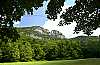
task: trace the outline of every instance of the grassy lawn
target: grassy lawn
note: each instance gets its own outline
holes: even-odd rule
[[[7,63],[0,63],[0,65],[100,65],[100,59],[80,59],[78,60],[66,60],[52,61],[44,61],[30,62],[21,62]]]

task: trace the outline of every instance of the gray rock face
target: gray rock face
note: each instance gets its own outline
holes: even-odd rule
[[[49,31],[48,29],[44,29],[43,27],[37,26],[33,26],[31,27],[24,27],[19,29],[21,29],[20,33],[26,34],[26,36],[30,36],[31,37],[40,39],[45,38],[50,38],[48,39],[53,38],[61,38],[62,39],[66,37],[60,32],[56,30]]]

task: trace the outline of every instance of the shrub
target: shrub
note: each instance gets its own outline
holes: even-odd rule
[[[20,44],[20,61],[31,61],[32,59],[32,51],[31,44],[27,42],[23,42],[23,44]]]
[[[39,60],[43,60],[45,56],[45,52],[43,51],[43,47],[41,45],[37,44],[36,43],[33,47],[33,50],[35,55],[33,57],[34,59]]]
[[[2,51],[2,62],[17,61],[20,59],[20,55],[19,51],[18,46],[16,43],[12,43],[8,42],[8,43],[2,45],[1,49]]]

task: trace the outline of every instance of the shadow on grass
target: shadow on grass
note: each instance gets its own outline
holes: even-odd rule
[[[94,58],[90,59],[84,59],[70,60],[59,60],[55,61],[57,60],[53,61],[40,61],[26,62],[19,62],[5,63],[0,63],[0,65],[100,65],[100,59],[98,58]]]

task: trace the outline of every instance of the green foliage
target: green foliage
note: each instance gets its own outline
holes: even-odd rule
[[[0,5],[1,7],[0,7],[0,28],[2,28],[2,27],[5,28],[5,27],[13,27],[13,21],[20,21],[21,16],[23,16],[25,13],[26,10],[28,14],[33,14],[33,8],[32,7],[34,7],[35,9],[38,9],[40,7],[43,6],[43,1],[46,1],[46,0],[5,0],[5,1],[4,0],[0,0]],[[3,22],[4,21],[4,23],[2,24],[1,22]],[[8,26],[7,24],[9,24]],[[4,25],[3,24],[4,24]]]
[[[3,62],[12,61],[18,61],[20,59],[20,55],[18,47],[19,46],[15,43],[11,43],[9,42],[5,44],[2,44],[1,48],[1,52],[2,54],[1,59]]]
[[[100,1],[98,0],[75,0],[75,5],[70,7],[66,9],[66,12],[63,12],[61,16],[60,17],[60,18],[64,19],[60,21],[59,24],[61,26],[71,24],[72,22],[76,22],[77,24],[74,31],[76,32],[74,33],[80,33],[78,32],[82,31],[85,33],[83,34],[91,35],[93,32],[92,31],[97,29],[100,25]],[[66,0],[55,0],[53,1],[51,0],[48,5],[47,7],[47,11],[46,12],[47,16],[49,19],[53,19],[53,20],[57,19],[57,14],[58,14],[62,11],[61,6],[63,6],[65,1]]]
[[[21,16],[25,15],[25,11],[26,12],[29,14],[33,14],[33,8],[37,9],[36,10],[40,7],[43,6],[43,2],[47,0],[0,0],[0,39],[5,40],[5,36],[6,37],[6,41],[5,41],[6,43],[9,38],[13,40],[13,41],[17,41],[15,40],[19,38],[19,35],[15,28],[13,26],[14,22],[16,21],[16,22],[21,20]]]
[[[0,41],[2,41],[6,43],[9,41],[7,40],[12,40],[12,42],[16,41],[20,36],[18,32],[17,33],[16,28],[8,28],[10,27],[6,28],[1,28],[0,26]]]
[[[84,53],[85,51],[84,56],[87,58],[91,58],[92,57],[97,58],[95,57],[100,57],[100,45],[98,40],[88,40],[88,41],[83,49],[84,50],[85,49]]]
[[[2,51],[0,46],[0,60],[2,60]]]
[[[66,8],[66,12],[63,12],[61,16],[61,18],[65,19],[63,21],[62,19],[59,23],[60,26],[66,25],[67,23],[67,25],[73,23],[71,22],[76,22],[77,24],[75,28],[75,33],[80,33],[78,32],[82,31],[85,33],[83,34],[91,35],[93,32],[92,31],[97,29],[100,25],[100,14],[99,9],[100,11],[100,5],[97,4],[100,4],[100,1],[98,0],[76,0],[75,3],[75,5],[71,7],[70,6],[67,10]]]
[[[57,58],[58,56],[58,50],[57,45],[50,45],[46,46],[44,51],[45,51],[46,54],[45,57],[46,60],[53,60]]]
[[[34,54],[35,54],[33,58],[37,60],[44,60],[45,54],[44,50],[43,52],[43,47],[39,44],[35,44],[33,48]]]
[[[58,46],[59,50],[59,57],[66,59],[73,59],[80,58],[80,51],[81,53],[80,45],[79,41],[74,40],[70,41],[72,40],[65,40],[60,42],[59,42]]]
[[[17,43],[11,44],[13,43],[8,43],[12,45],[10,45],[9,54],[11,56],[9,56],[12,62],[13,61],[18,61],[20,58],[20,54],[19,50],[18,45]]]
[[[28,42],[23,42],[19,45],[20,51],[20,61],[31,61],[32,59],[32,51],[31,44]]]
[[[22,36],[19,40],[15,42],[11,42],[9,41],[8,43],[2,42],[2,45],[0,47],[0,60],[1,62],[16,61],[25,61],[40,60],[53,60],[68,59],[74,59],[89,58],[99,58],[100,56],[100,39],[98,38],[91,38],[93,37],[86,38],[86,41],[84,38],[84,42],[80,42],[82,41],[81,39],[83,38],[77,39],[78,38],[74,39],[61,39],[51,40],[45,39],[47,40],[43,39],[45,40],[41,39],[33,39],[28,37]]]
[[[52,0],[54,1],[49,0],[51,1],[49,2],[47,7],[46,14],[48,14],[47,17],[49,19],[55,19],[53,20],[57,19],[57,15],[59,12],[59,15],[62,10],[62,8],[60,7],[64,6],[64,4],[65,0]]]

